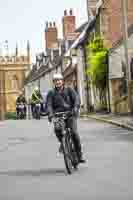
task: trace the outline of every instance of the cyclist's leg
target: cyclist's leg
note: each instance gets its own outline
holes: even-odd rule
[[[61,149],[63,148],[62,145],[62,136],[61,131],[57,130],[55,124],[54,126],[54,130],[56,137],[60,144],[59,148],[59,152],[62,153],[63,150]]]
[[[26,117],[27,109],[26,104],[24,107],[24,112]]]
[[[61,135],[61,131],[58,130],[55,124],[54,127],[54,131],[57,138],[60,143],[62,138]]]
[[[18,119],[19,113],[19,108],[20,107],[16,106],[16,113]]]
[[[74,143],[78,154],[80,155],[78,156],[82,156],[82,152],[80,138],[78,133],[77,124],[77,118],[73,117],[69,118],[67,122],[67,126],[71,129]]]

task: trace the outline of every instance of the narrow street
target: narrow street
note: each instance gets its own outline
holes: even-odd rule
[[[86,119],[79,120],[78,124],[85,158],[87,159],[87,163],[79,166],[79,170],[70,176],[66,174],[63,158],[58,152],[58,148],[59,146],[55,136],[52,131],[52,126],[48,124],[46,118],[39,121],[34,120],[18,121],[12,121],[0,122],[0,196],[0,200],[59,200],[89,200],[133,200],[133,192],[132,188],[133,182],[133,132],[111,125],[90,120],[84,120]]]

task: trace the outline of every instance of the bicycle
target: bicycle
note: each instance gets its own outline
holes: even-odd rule
[[[53,120],[54,126],[55,126],[59,129],[61,136],[61,140],[62,152],[64,156],[64,160],[67,171],[68,174],[72,174],[72,173],[74,169],[77,170],[78,168],[79,161],[78,156],[78,154],[75,147],[72,135],[71,130],[70,128],[66,126],[66,120],[70,117],[72,117],[72,112],[59,112],[54,114],[54,118]]]

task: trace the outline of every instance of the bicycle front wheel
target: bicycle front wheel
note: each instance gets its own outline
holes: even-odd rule
[[[71,161],[71,157],[69,151],[68,143],[67,142],[66,137],[63,137],[62,140],[62,144],[63,150],[64,160],[66,168],[68,174],[72,174],[73,168],[72,162]]]

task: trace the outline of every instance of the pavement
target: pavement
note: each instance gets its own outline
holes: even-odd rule
[[[80,116],[84,118],[86,118],[98,120],[104,122],[105,122],[119,126],[123,128],[125,128],[129,130],[133,130],[133,115],[129,114],[119,115],[120,114],[115,114],[109,113],[111,114],[101,113],[94,113],[90,114]]]

